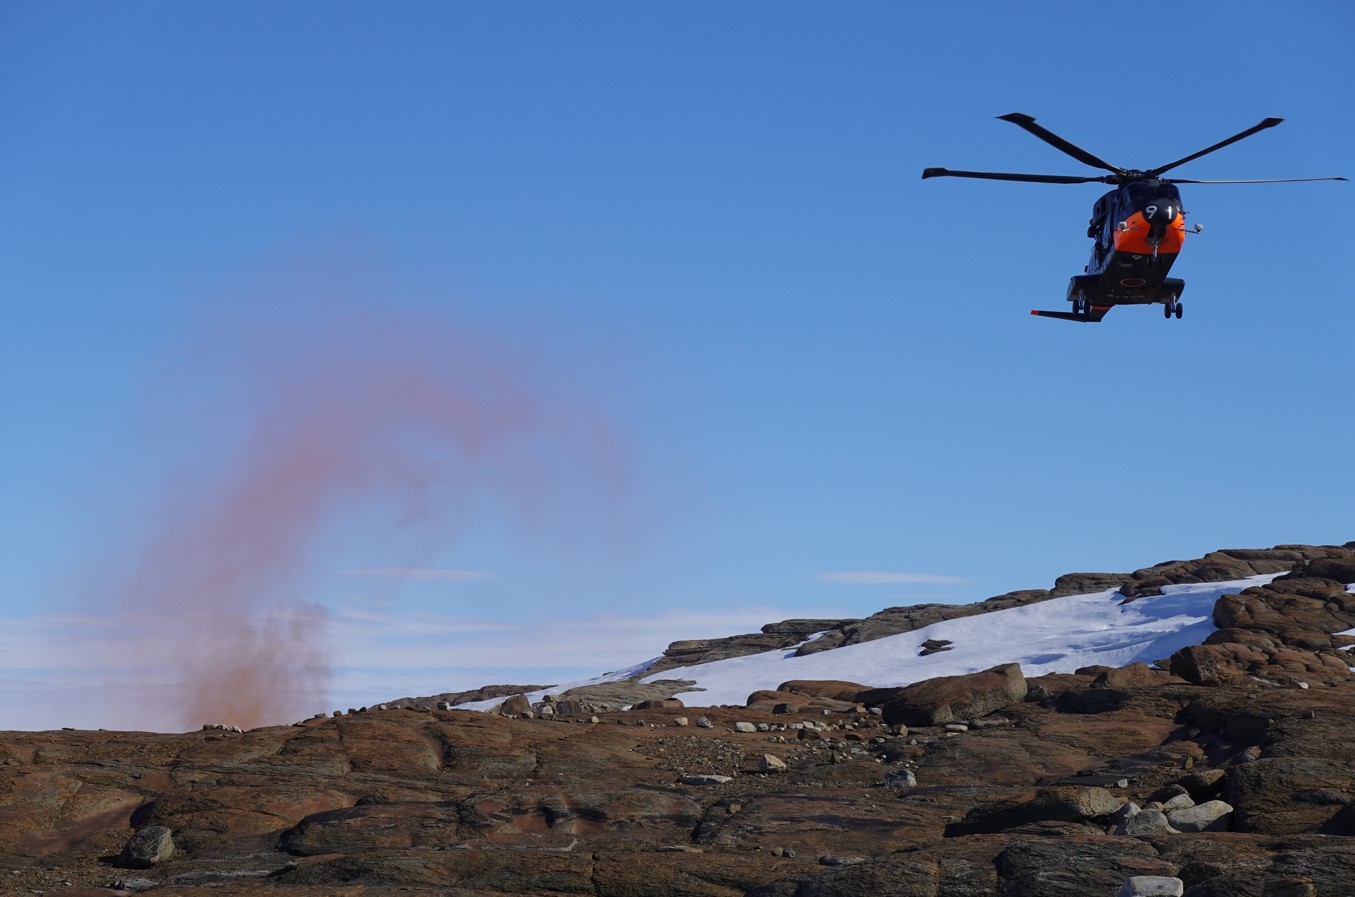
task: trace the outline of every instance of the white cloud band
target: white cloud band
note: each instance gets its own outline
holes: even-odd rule
[[[969,580],[964,578],[937,574],[882,571],[836,571],[819,574],[815,577],[818,581],[858,585],[939,584],[954,585],[966,584]]]

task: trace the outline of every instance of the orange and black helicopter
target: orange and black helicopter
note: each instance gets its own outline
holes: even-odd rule
[[[1280,123],[1281,118],[1268,118],[1252,127],[1211,146],[1170,163],[1148,170],[1125,169],[1114,166],[1037,124],[1033,117],[1017,112],[998,117],[1012,123],[1081,162],[1112,173],[1098,176],[1074,176],[962,171],[927,167],[922,178],[944,176],[1057,184],[1104,183],[1117,186],[1096,200],[1087,233],[1096,242],[1084,274],[1071,277],[1066,297],[1072,304],[1072,312],[1033,310],[1034,315],[1081,322],[1099,322],[1114,305],[1163,303],[1165,317],[1182,318],[1183,308],[1179,298],[1186,284],[1180,279],[1167,276],[1188,234],[1177,184],[1241,184],[1347,180],[1343,177],[1250,180],[1195,180],[1162,178],[1165,172]],[[1199,234],[1204,229],[1196,224],[1189,232]]]

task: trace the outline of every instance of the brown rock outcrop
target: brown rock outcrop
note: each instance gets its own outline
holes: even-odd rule
[[[931,726],[980,717],[1021,702],[1027,694],[1027,684],[1019,664],[1010,663],[996,666],[988,670],[966,675],[939,677],[896,689],[885,689],[868,692],[862,696],[864,702],[881,706],[885,723],[912,726]]]

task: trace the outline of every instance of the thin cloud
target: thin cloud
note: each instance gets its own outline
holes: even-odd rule
[[[342,571],[342,575],[346,576],[403,581],[438,582],[465,582],[494,580],[499,578],[491,573],[480,571],[456,569],[391,567],[387,568],[370,568],[354,569]]]
[[[927,573],[894,572],[889,571],[837,571],[817,574],[817,581],[857,585],[892,585],[905,584],[958,585],[968,583],[967,578]]]

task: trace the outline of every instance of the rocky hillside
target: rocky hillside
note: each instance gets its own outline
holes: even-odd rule
[[[919,629],[944,620],[966,617],[1063,596],[1088,593],[1114,588],[1130,598],[1161,594],[1162,586],[1229,581],[1257,575],[1287,572],[1311,562],[1322,563],[1351,556],[1352,547],[1283,545],[1268,549],[1218,550],[1196,560],[1169,561],[1128,573],[1071,573],[1059,577],[1051,588],[1014,591],[969,604],[927,604],[887,608],[864,619],[834,620],[788,620],[763,626],[761,632],[715,639],[678,641],[671,644],[645,674],[733,657],[796,646],[815,632],[824,635],[798,648],[798,653],[813,653]]]
[[[1183,893],[1189,897],[1346,897],[1355,892],[1355,691],[1343,631],[1355,627],[1355,544],[1337,548],[1291,547],[1225,555],[1236,564],[1285,563],[1286,576],[1218,601],[1208,643],[1181,649],[1161,671],[1140,664],[1029,678],[1015,664],[893,689],[852,682],[788,682],[740,707],[696,708],[659,695],[623,711],[586,695],[560,695],[534,706],[514,697],[499,715],[424,706],[373,710],[242,732],[214,729],[179,735],[81,731],[0,733],[0,894],[387,894],[765,897],[1074,897]],[[1140,570],[1120,581],[1127,598],[1222,563],[1215,556]]]

